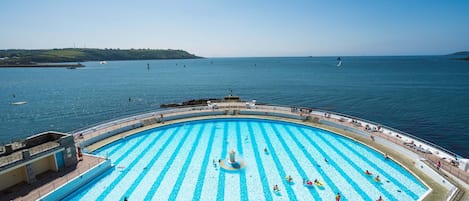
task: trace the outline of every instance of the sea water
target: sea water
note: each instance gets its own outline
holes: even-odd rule
[[[451,59],[445,56],[412,56],[408,57],[342,57],[342,65],[337,68],[336,57],[251,58],[216,58],[181,60],[109,61],[104,65],[97,62],[84,62],[85,68],[77,69],[53,68],[0,68],[0,142],[5,143],[47,130],[67,132],[112,119],[147,111],[158,110],[162,103],[176,103],[192,99],[211,98],[220,98],[232,92],[247,101],[254,99],[259,103],[263,103],[318,108],[352,115],[377,122],[412,134],[442,146],[462,156],[469,157],[469,151],[466,146],[469,141],[469,73],[469,62]],[[11,103],[27,100],[27,104],[17,105]]]

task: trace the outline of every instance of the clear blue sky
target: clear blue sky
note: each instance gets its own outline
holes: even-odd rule
[[[318,1],[180,1],[171,1],[69,0],[0,0],[1,29],[0,34],[0,49],[20,48],[25,49],[81,47],[96,48],[122,48],[182,49],[203,57],[274,56],[374,55],[415,55],[444,54],[469,49],[469,0],[429,0],[425,1],[409,0],[383,1],[378,0]]]

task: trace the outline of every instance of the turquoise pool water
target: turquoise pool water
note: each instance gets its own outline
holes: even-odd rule
[[[417,200],[429,190],[411,174],[393,161],[384,159],[381,154],[365,146],[333,133],[319,129],[296,124],[277,121],[254,119],[215,119],[189,122],[166,126],[146,131],[116,142],[97,150],[96,154],[109,157],[115,166],[109,171],[63,200],[122,200],[126,197],[130,200],[333,200],[339,191],[343,200],[376,200],[380,195],[385,200]],[[217,165],[218,159],[227,159],[229,150],[236,150],[238,158],[243,158],[246,167],[238,171],[225,171]],[[322,187],[315,186],[309,187],[303,185],[303,179],[317,180],[323,183]],[[281,193],[276,193],[272,190],[274,185],[278,185]],[[293,183],[288,183],[285,178],[289,175],[293,178]],[[376,182],[373,177],[378,174],[382,182]],[[365,175],[364,170],[369,170],[374,176]]]

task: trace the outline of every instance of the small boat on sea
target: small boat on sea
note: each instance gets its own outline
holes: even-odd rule
[[[17,102],[13,102],[12,105],[20,105],[27,104],[27,101],[21,101]]]
[[[98,63],[103,64],[107,64],[107,62],[105,61],[101,61]]]
[[[340,67],[342,64],[341,57],[337,57],[337,63],[338,61],[337,66],[338,67]]]

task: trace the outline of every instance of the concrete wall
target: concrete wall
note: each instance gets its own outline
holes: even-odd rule
[[[346,131],[352,132],[358,134],[365,136],[370,136],[370,134],[364,131],[351,127],[346,126],[330,121],[325,120],[321,120],[320,123],[326,125],[338,128],[343,130]]]
[[[143,123],[136,123],[138,124],[131,125],[114,130],[108,132],[95,137],[83,142],[81,142],[80,146],[83,147],[85,147],[89,145],[97,142],[114,135],[131,130],[137,128],[144,126],[143,125]]]
[[[193,113],[178,115],[170,116],[166,117],[166,116],[162,119],[165,121],[179,119],[181,119],[193,117],[203,116],[220,115],[225,115],[226,113],[226,111],[224,110],[216,110],[214,111],[203,112],[197,113]]]
[[[56,172],[58,171],[58,168],[55,156],[55,154],[52,155],[48,157],[47,156],[48,160],[50,169]]]
[[[77,150],[75,144],[75,142],[73,136],[69,135],[70,136],[65,136],[60,139],[59,142],[61,146],[65,148],[63,153],[64,165],[65,167],[76,166],[77,162],[78,164],[77,154]]]
[[[247,115],[258,115],[273,116],[287,118],[302,120],[305,120],[306,118],[306,116],[301,116],[297,114],[292,113],[292,114],[279,113],[271,112],[258,111],[252,110],[253,111],[246,110],[242,110],[238,112],[240,113],[238,114]]]
[[[24,181],[26,182],[26,171],[24,166],[23,166],[12,170],[0,175],[0,190],[3,190],[7,188],[17,184]]]
[[[62,134],[55,133],[51,132],[46,133],[48,134],[41,133],[30,137],[26,139],[25,143],[27,148],[35,146],[48,142],[55,141],[59,139],[64,135]]]
[[[32,163],[31,164],[33,169],[34,175],[37,175],[45,172],[52,168],[50,168],[50,158],[54,156],[49,156],[44,158],[43,158],[39,160],[35,161]]]

